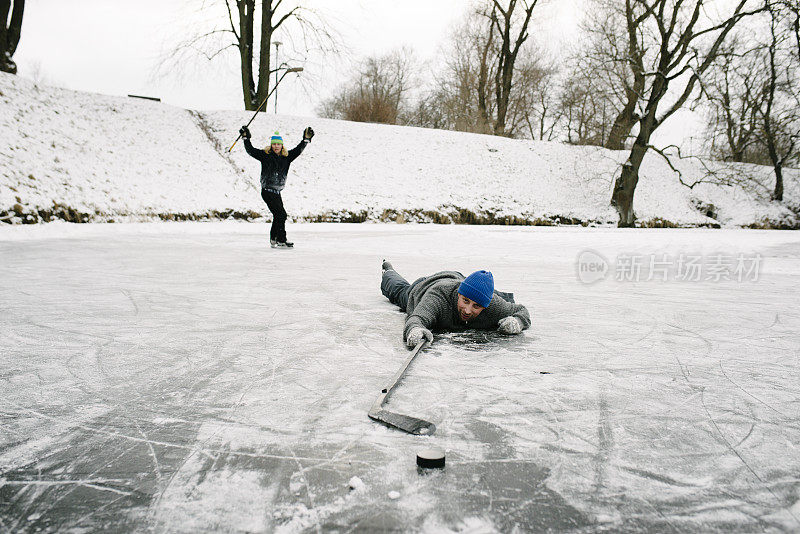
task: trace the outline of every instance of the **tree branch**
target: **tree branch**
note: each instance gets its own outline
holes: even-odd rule
[[[296,13],[302,9],[299,5],[288,12],[278,20],[278,22],[273,25],[273,31],[277,29],[281,24]],[[277,5],[276,3],[276,7],[277,9]]]
[[[241,44],[241,40],[240,36],[237,32],[235,23],[234,23],[230,4],[229,0],[225,0],[225,4],[228,14],[228,16],[232,31],[236,39],[237,43]]]

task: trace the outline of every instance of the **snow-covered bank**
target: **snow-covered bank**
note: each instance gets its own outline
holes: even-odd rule
[[[194,112],[154,102],[91,94],[41,86],[15,76],[0,74],[0,129],[3,139],[0,155],[0,221],[20,223],[61,219],[80,222],[159,219],[258,218],[268,213],[258,193],[258,165],[239,144],[230,155],[225,151],[251,113],[242,111]],[[284,197],[290,216],[307,221],[415,221],[513,224],[614,224],[617,215],[608,205],[614,177],[628,153],[556,143],[523,141],[466,133],[263,114],[252,124],[256,145],[265,145],[271,132],[279,129],[290,147],[299,141],[302,128],[311,123],[318,134],[307,151],[293,164]],[[691,189],[681,184],[678,177],[658,155],[646,158],[635,199],[635,209],[642,225],[798,227],[798,215],[788,207],[800,203],[797,170],[786,171],[785,204],[769,202],[770,168],[753,166],[725,167],[747,178],[747,186],[728,187],[704,182]],[[684,182],[693,183],[708,174],[700,160],[684,160],[678,163]]]

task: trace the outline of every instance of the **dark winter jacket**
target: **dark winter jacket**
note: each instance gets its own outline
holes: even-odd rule
[[[412,328],[419,326],[432,330],[459,330],[467,328],[488,329],[495,329],[501,319],[510,316],[518,318],[526,330],[531,324],[530,314],[525,306],[509,302],[501,296],[501,292],[495,291],[489,305],[476,317],[468,322],[461,321],[457,306],[458,288],[465,277],[460,273],[452,271],[443,271],[414,282],[410,288],[408,302],[406,307],[407,317],[403,336],[405,340]]]
[[[286,181],[290,164],[301,154],[308,142],[306,139],[302,141],[286,155],[278,155],[271,151],[266,151],[254,148],[249,139],[244,139],[244,145],[246,150],[249,155],[261,162],[262,166],[260,178],[262,190],[269,190],[273,192],[279,192],[284,188]]]

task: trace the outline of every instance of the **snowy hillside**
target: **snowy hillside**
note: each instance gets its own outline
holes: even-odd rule
[[[194,112],[150,101],[85,93],[35,85],[32,81],[0,73],[0,219],[7,223],[34,222],[59,218],[76,221],[109,221],[149,219],[256,218],[269,214],[259,195],[258,162],[249,157],[240,143],[230,155],[226,150],[251,114],[243,111]],[[312,124],[317,134],[310,146],[292,166],[284,198],[290,217],[310,221],[390,221],[487,222],[520,224],[581,223],[613,224],[617,217],[609,202],[613,179],[627,153],[553,143],[521,141],[476,134],[263,114],[252,125],[255,146],[267,145],[269,134],[279,129],[290,148],[299,142],[303,127]],[[641,224],[749,226],[797,226],[797,216],[785,205],[768,202],[772,176],[770,168],[743,165],[726,168],[747,177],[749,185],[732,187],[702,183],[690,190],[658,155],[646,158],[635,199],[635,209]],[[707,174],[700,160],[683,160],[679,166],[685,183],[695,182]],[[786,204],[797,206],[800,201],[797,170],[786,175]]]

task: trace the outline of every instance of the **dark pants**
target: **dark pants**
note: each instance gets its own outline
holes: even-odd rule
[[[381,283],[381,292],[391,303],[397,305],[402,311],[406,311],[410,291],[414,285],[424,279],[422,277],[417,280],[411,285],[407,280],[394,270],[388,270],[383,273]]]
[[[272,215],[273,219],[270,231],[270,239],[280,242],[286,242],[287,240],[285,225],[287,214],[284,208],[280,193],[275,193],[262,189],[261,195]]]

